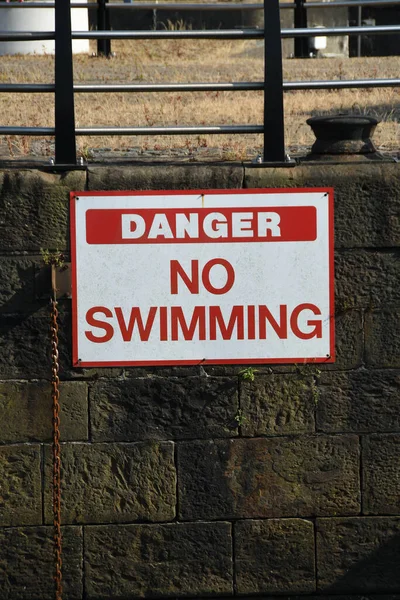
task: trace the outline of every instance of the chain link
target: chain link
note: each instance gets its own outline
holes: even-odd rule
[[[60,395],[59,386],[59,363],[58,340],[58,314],[57,303],[54,292],[54,297],[51,301],[51,356],[52,366],[51,389],[53,416],[53,443],[52,447],[53,467],[53,513],[54,535],[54,548],[55,570],[54,576],[55,584],[55,600],[62,600],[62,548],[61,525],[61,483],[60,430],[60,408],[59,399]]]

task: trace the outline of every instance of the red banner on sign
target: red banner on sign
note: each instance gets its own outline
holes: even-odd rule
[[[181,209],[90,209],[86,211],[86,240],[88,244],[154,244],[169,243],[264,242],[285,242],[314,241],[317,236],[316,209],[314,206],[291,206],[289,207],[272,207]]]

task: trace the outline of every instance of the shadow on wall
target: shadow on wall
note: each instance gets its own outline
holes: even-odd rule
[[[317,523],[317,546],[318,566],[317,585],[319,591],[325,593],[343,594],[356,593],[381,594],[400,593],[400,517],[362,517],[360,518],[346,518],[320,519]]]

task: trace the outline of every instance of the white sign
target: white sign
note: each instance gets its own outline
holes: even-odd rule
[[[71,194],[71,221],[73,284],[73,365],[82,367],[103,366],[253,363],[334,362],[333,257],[333,194],[331,189],[280,189],[131,192],[75,192]]]

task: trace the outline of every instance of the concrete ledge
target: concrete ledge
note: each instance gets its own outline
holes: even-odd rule
[[[242,165],[226,164],[167,164],[163,163],[157,164],[152,163],[147,165],[117,166],[89,166],[88,171],[88,190],[176,190],[231,188],[235,189],[243,187],[244,169]]]

